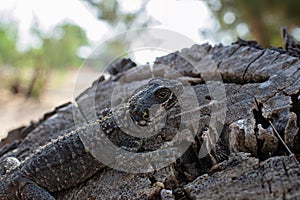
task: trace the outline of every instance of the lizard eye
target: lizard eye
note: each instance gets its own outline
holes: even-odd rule
[[[155,96],[157,100],[161,101],[162,100],[166,100],[170,97],[171,91],[170,89],[166,88],[162,88],[160,89],[155,92]]]

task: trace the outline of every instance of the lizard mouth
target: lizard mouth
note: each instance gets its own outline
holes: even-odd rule
[[[176,95],[173,94],[168,101],[164,104],[163,105],[163,106],[167,112],[169,110],[178,102],[178,97],[177,99]]]
[[[143,111],[140,109],[136,107],[133,108],[136,108],[130,111],[130,116],[131,118],[137,125],[142,126],[147,126],[150,122],[150,118],[148,109]]]

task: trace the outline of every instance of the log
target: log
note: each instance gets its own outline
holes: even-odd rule
[[[220,45],[212,46],[208,44],[196,45],[167,55],[156,59],[153,66],[146,65],[137,67],[131,60],[121,60],[110,66],[111,76],[106,79],[102,76],[89,88],[76,98],[74,102],[65,104],[48,113],[39,121],[29,126],[10,132],[7,137],[14,139],[0,141],[0,161],[9,156],[14,156],[22,160],[31,154],[40,146],[44,145],[52,140],[94,120],[97,112],[112,105],[125,101],[134,89],[154,76],[178,79],[184,83],[187,91],[183,96],[181,104],[173,109],[173,117],[167,118],[166,127],[156,137],[155,142],[146,144],[144,149],[149,151],[154,150],[162,137],[172,140],[175,136],[177,128],[182,126],[192,134],[192,140],[183,155],[172,164],[154,172],[133,174],[115,170],[108,167],[98,172],[87,181],[67,190],[53,194],[58,199],[161,199],[165,191],[171,191],[172,199],[300,199],[300,169],[297,161],[300,157],[300,68],[299,57],[279,48],[264,49],[256,43],[239,40],[231,45],[227,46]],[[279,137],[281,137],[294,156],[289,153]]]

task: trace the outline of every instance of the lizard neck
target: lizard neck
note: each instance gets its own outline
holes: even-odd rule
[[[122,127],[119,126],[124,126],[123,123],[127,120],[123,117],[125,117],[125,113],[128,112],[128,105],[126,104],[123,105],[113,110],[111,108],[107,108],[101,111],[101,112],[98,116],[98,121],[104,133],[108,135],[112,133],[116,130]],[[120,120],[121,118],[121,122]]]
[[[103,132],[107,135],[111,134],[112,133],[119,128],[115,120],[115,118],[113,112],[110,108],[105,108],[107,109],[102,110],[100,114],[97,116],[98,120],[99,123],[102,128]]]

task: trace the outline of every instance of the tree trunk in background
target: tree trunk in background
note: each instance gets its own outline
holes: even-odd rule
[[[45,88],[45,86],[49,78],[50,74],[50,70],[48,70],[45,68],[40,67],[36,67],[34,71],[33,72],[32,77],[29,84],[25,97],[28,98],[32,97],[38,99],[40,98]]]

